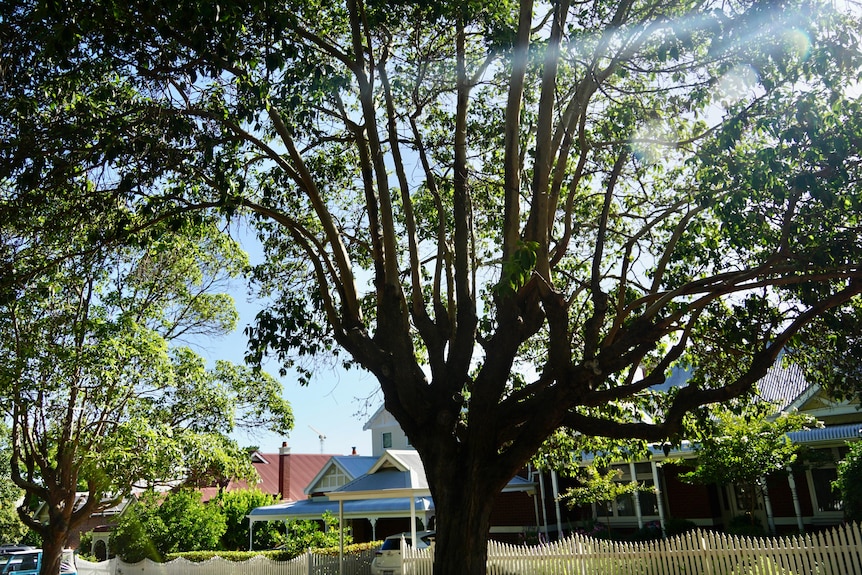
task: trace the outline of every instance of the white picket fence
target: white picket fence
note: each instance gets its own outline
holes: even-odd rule
[[[826,532],[778,538],[748,538],[698,530],[668,539],[643,542],[626,542],[599,540],[576,534],[555,543],[531,547],[490,542],[488,549],[488,575],[862,575],[862,530],[855,524],[835,528]],[[433,568],[432,549],[415,550],[402,548],[405,575],[431,575]]]
[[[700,530],[664,540],[641,542],[626,542],[599,540],[580,535],[574,535],[558,542],[532,547],[488,542],[488,575],[862,575],[862,532],[859,525],[849,524],[825,532],[777,538],[747,538]],[[115,559],[94,564],[77,559],[78,575],[339,575],[339,560],[337,556],[317,555],[310,552],[289,561],[275,561],[259,556],[244,562],[231,562],[218,557],[198,564],[180,558],[164,564],[146,560],[132,565]],[[433,568],[433,548],[418,550],[403,548],[403,575],[431,575]],[[368,575],[374,549],[360,554],[345,555],[342,575]]]
[[[262,556],[256,556],[249,560],[240,562],[230,561],[217,557],[203,562],[191,562],[181,558],[165,563],[159,563],[147,560],[136,563],[125,563],[116,558],[96,563],[90,562],[80,559],[76,560],[78,575],[339,575],[339,556],[314,554],[310,551],[289,561],[274,561]],[[375,550],[370,550],[359,553],[344,555],[343,575],[368,575]]]

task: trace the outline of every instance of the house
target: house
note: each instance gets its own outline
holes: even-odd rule
[[[422,461],[393,416],[381,406],[365,424],[364,430],[372,432],[372,457],[353,456],[333,457],[305,489],[306,499],[253,509],[249,516],[253,530],[255,522],[268,521],[318,520],[326,511],[343,518],[356,542],[380,540],[391,534],[432,527],[435,512]],[[491,533],[499,540],[519,541],[527,531],[535,531],[539,524],[539,488],[532,475],[525,474],[514,477],[499,495],[492,518]]]
[[[620,473],[618,481],[629,482],[632,478],[656,488],[655,493],[640,493],[619,498],[614,502],[593,503],[588,513],[598,521],[619,530],[633,530],[653,522],[665,525],[673,518],[690,520],[701,527],[721,529],[727,526],[733,517],[745,513],[750,507],[751,497],[755,497],[755,517],[772,532],[809,531],[843,522],[842,501],[830,484],[837,478],[837,463],[846,455],[848,442],[858,440],[862,431],[862,415],[856,402],[834,400],[827,395],[819,385],[809,383],[798,366],[782,366],[778,361],[758,383],[759,400],[776,404],[776,413],[797,411],[812,415],[824,423],[824,427],[788,433],[793,442],[807,447],[808,459],[786,473],[766,477],[762,493],[747,493],[741,485],[691,485],[680,480],[679,475],[687,470],[678,465],[667,465],[672,461],[697,457],[695,446],[687,442],[666,452],[658,445],[652,447],[649,459],[615,464]],[[676,373],[672,385],[684,385],[685,374]]]

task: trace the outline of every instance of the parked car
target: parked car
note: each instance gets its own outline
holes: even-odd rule
[[[41,568],[42,558],[42,549],[28,548],[30,549],[4,552],[0,561],[0,575],[38,575]],[[74,555],[74,551],[70,549],[65,549],[62,554],[60,575],[77,575],[76,565]]]
[[[35,549],[34,547],[28,545],[18,544],[2,544],[0,547],[0,555],[5,556],[12,552],[21,551],[27,551]]]
[[[371,565],[371,575],[400,575],[402,566],[401,555],[401,540],[404,539],[406,544],[412,547],[412,534],[409,532],[392,535],[385,539],[381,547],[376,553]],[[419,531],[416,533],[417,541],[416,548],[421,549],[429,547],[433,541],[435,535],[435,531]]]

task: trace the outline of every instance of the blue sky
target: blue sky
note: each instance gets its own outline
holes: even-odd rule
[[[363,425],[382,403],[382,394],[375,379],[369,373],[356,369],[348,370],[323,364],[316,372],[310,386],[304,387],[299,385],[296,378],[291,376],[279,377],[277,362],[271,362],[265,369],[282,382],[283,395],[291,404],[295,420],[294,428],[288,437],[264,431],[253,434],[238,433],[234,436],[242,446],[257,445],[264,452],[275,452],[287,440],[293,453],[321,453],[321,444],[318,431],[325,435],[324,454],[349,454],[354,446],[360,455],[371,455],[371,433],[362,430]],[[226,337],[195,341],[192,347],[211,364],[220,359],[242,364],[248,341],[242,330],[251,323],[263,305],[249,296],[245,281],[237,278],[229,291],[234,298],[240,317],[236,331]],[[234,234],[248,252],[253,264],[261,257],[259,244],[241,228]],[[364,399],[370,399],[370,403],[365,407]]]
[[[334,454],[349,454],[355,445],[360,455],[371,455],[371,433],[361,430],[367,419],[382,402],[382,393],[376,392],[378,384],[372,376],[356,369],[348,371],[323,365],[315,374],[310,386],[304,387],[299,385],[295,377],[278,377],[278,365],[273,363],[267,367],[267,371],[282,382],[284,398],[291,403],[295,420],[294,428],[288,438],[267,431],[251,435],[238,433],[235,437],[241,445],[258,445],[263,452],[276,452],[284,440],[288,441],[293,453],[320,453],[320,439],[317,430],[325,434],[324,452]],[[261,305],[246,301],[245,288],[239,281],[233,294],[240,314],[238,329],[227,337],[206,342],[205,347],[196,349],[211,363],[219,358],[242,364],[247,343],[243,330],[255,317]],[[365,398],[373,395],[372,400],[364,416],[357,414],[363,410],[363,404],[356,398]]]

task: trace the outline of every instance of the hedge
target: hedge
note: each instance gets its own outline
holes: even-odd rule
[[[286,550],[274,550],[248,551],[202,551],[171,553],[164,558],[166,562],[180,558],[193,562],[203,562],[218,556],[225,560],[237,562],[246,561],[256,556],[263,556],[275,561],[286,561],[294,558]],[[344,549],[345,554],[357,553],[376,548],[383,544],[381,540],[372,542],[346,545]],[[318,549],[313,549],[312,553],[326,555],[338,555],[339,551],[338,546]]]

